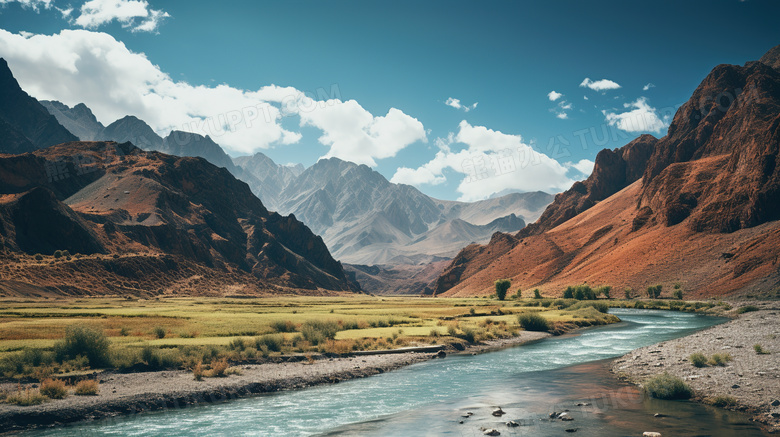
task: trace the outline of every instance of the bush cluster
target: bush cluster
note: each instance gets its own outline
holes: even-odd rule
[[[545,332],[549,331],[551,327],[549,321],[542,316],[536,313],[525,313],[518,316],[518,323],[524,330],[529,331],[534,331]]]
[[[643,383],[643,390],[650,396],[659,399],[669,400],[688,399],[692,397],[693,393],[691,389],[685,384],[683,380],[666,372],[650,378]]]

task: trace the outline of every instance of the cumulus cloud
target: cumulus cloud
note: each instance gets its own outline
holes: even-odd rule
[[[209,135],[224,148],[239,153],[250,153],[276,146],[297,143],[302,134],[281,127],[283,117],[299,117],[301,125],[310,125],[322,130],[321,143],[330,148],[326,155],[371,165],[378,159],[386,158],[415,141],[426,141],[426,134],[421,122],[392,107],[385,116],[375,117],[353,100],[340,101],[337,88],[326,98],[315,97],[294,88],[269,85],[254,91],[238,89],[224,84],[212,87],[176,81],[148,60],[145,55],[132,52],[122,43],[105,33],[82,30],[65,30],[53,35],[14,34],[0,29],[0,50],[23,88],[36,98],[58,100],[71,106],[81,102],[90,107],[101,122],[108,124],[129,114],[144,120],[163,136],[174,129]]]
[[[632,110],[621,113],[602,111],[609,125],[625,131],[634,133],[647,132],[659,133],[669,126],[670,116],[666,115],[662,117],[659,116],[655,108],[651,107],[647,102],[646,97],[641,97],[634,102],[624,104],[624,108],[633,108]]]
[[[80,15],[74,20],[74,24],[89,29],[94,29],[117,20],[124,27],[129,28],[134,32],[156,32],[162,20],[171,16],[162,10],[155,10],[150,8],[148,2],[144,0],[89,0],[80,7]]]
[[[476,108],[479,102],[476,102],[471,105],[463,105],[460,100],[450,97],[445,102],[445,104],[456,109],[460,109],[466,111],[464,112],[468,112],[471,110]]]
[[[45,9],[51,8],[53,0],[0,0],[0,5],[4,5],[12,3],[18,3],[24,8],[29,8],[34,10],[39,11],[41,7]]]
[[[557,118],[562,119],[568,119],[568,111],[573,108],[573,104],[565,100],[560,100],[556,106],[549,111],[554,113]],[[553,96],[548,95],[549,99],[553,101],[560,99],[563,94],[556,93],[557,95],[553,100]],[[553,91],[551,94],[555,92]]]
[[[589,78],[585,78],[579,86],[588,88],[597,91],[601,91],[612,90],[622,88],[619,84],[611,80],[605,79],[594,81]]]
[[[592,172],[596,162],[587,159],[583,159],[575,163],[569,162],[564,165],[565,167],[574,169],[586,176],[589,176]]]
[[[559,93],[553,90],[549,92],[547,96],[550,101],[555,101],[562,97],[564,95],[561,93]]]
[[[642,87],[643,91],[647,91],[651,88],[653,88],[656,86],[652,83],[648,83]]]
[[[569,188],[574,181],[567,177],[568,168],[546,155],[536,151],[518,135],[507,134],[481,126],[472,126],[466,120],[460,122],[457,134],[452,133],[446,138],[437,138],[435,142],[439,150],[433,159],[417,168],[400,167],[390,181],[418,186],[440,184],[447,181],[444,171],[448,169],[465,176],[457,188],[461,201],[472,201],[484,199],[507,190],[520,191],[540,191],[557,192]]]

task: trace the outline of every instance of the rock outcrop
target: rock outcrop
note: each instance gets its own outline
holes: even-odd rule
[[[267,292],[279,287],[308,290],[353,291],[359,289],[346,276],[340,264],[331,257],[323,241],[293,216],[285,217],[267,210],[243,182],[236,180],[225,168],[219,168],[200,158],[170,156],[157,152],[145,152],[128,143],[98,142],[71,142],[36,151],[32,154],[0,157],[0,234],[6,254],[50,254],[55,250],[68,250],[71,254],[96,255],[101,261],[108,254],[113,264],[97,261],[87,262],[79,257],[70,268],[78,272],[66,285],[73,290],[101,289],[102,276],[124,271],[136,287],[153,294],[175,289],[176,276],[156,275],[155,265],[198,272],[195,276],[222,278],[233,282],[208,281],[211,292],[219,294],[233,288]],[[19,277],[6,274],[3,279],[45,284],[56,282],[46,271],[35,266],[22,264]],[[121,293],[124,287],[112,284],[102,291]],[[147,284],[144,276],[152,276],[163,282],[156,285]]]
[[[714,68],[674,117],[664,138],[658,139],[644,134],[620,149],[599,152],[592,176],[558,196],[537,221],[514,235],[497,235],[485,246],[469,246],[458,255],[437,280],[436,294],[461,295],[488,293],[495,278],[511,278],[521,287],[538,287],[555,296],[563,286],[587,281],[640,289],[654,283],[686,283],[689,291],[700,294],[723,294],[746,290],[769,292],[780,285],[780,273],[776,266],[780,250],[777,246],[780,214],[780,170],[777,165],[780,142],[780,45],[769,51],[759,62],[750,62],[743,66],[721,65]]]
[[[77,140],[77,138],[60,125],[54,117],[36,100],[23,91],[9,69],[7,62],[0,57],[0,153],[22,153],[64,142]]]

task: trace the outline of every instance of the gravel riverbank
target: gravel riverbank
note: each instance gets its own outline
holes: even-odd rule
[[[24,407],[0,403],[0,433],[37,427],[58,426],[74,422],[169,409],[179,409],[198,404],[222,402],[263,393],[297,389],[375,375],[438,357],[437,353],[404,352],[400,353],[317,359],[311,362],[303,361],[237,366],[241,374],[218,378],[207,378],[201,381],[194,380],[192,372],[183,370],[135,373],[121,373],[107,372],[100,374],[100,393],[95,396],[70,396],[65,399],[48,401],[40,405]],[[469,347],[461,353],[477,353],[521,344],[546,338],[551,334],[522,331],[518,337],[491,341]],[[17,385],[11,383],[0,384],[1,390],[14,391]]]
[[[660,343],[633,351],[613,362],[612,371],[619,377],[640,385],[649,377],[666,372],[681,378],[694,390],[696,400],[711,403],[715,397],[729,397],[737,403],[726,408],[747,412],[752,415],[753,419],[767,425],[772,432],[780,432],[780,302],[751,302],[734,304],[735,308],[748,304],[756,306],[760,310],[737,315],[731,321],[696,333],[692,335]],[[692,353],[701,353],[709,358],[714,354],[730,354],[733,359],[724,366],[710,365],[703,367],[694,367],[689,358]],[[753,349],[757,343],[769,354],[759,354]]]

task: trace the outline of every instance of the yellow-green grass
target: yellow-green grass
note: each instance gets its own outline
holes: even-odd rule
[[[603,315],[583,311],[571,312],[554,308],[515,306],[518,302],[489,299],[459,299],[404,297],[377,297],[361,295],[352,297],[330,297],[212,298],[171,297],[143,300],[115,298],[41,299],[0,299],[0,360],[34,350],[41,350],[52,356],[55,344],[64,337],[67,326],[84,325],[105,333],[111,344],[112,353],[128,367],[140,361],[140,350],[149,347],[186,367],[197,361],[200,355],[209,360],[216,354],[235,360],[250,360],[281,353],[337,352],[428,344],[511,336],[519,330],[517,315],[524,312],[539,312],[550,321],[567,323],[590,318],[603,320]],[[332,341],[303,339],[302,327],[309,322],[335,323],[338,329]],[[274,333],[286,322],[293,331],[282,333],[281,352],[255,339]],[[78,363],[58,365],[48,364],[63,371],[78,369]],[[24,367],[22,374],[32,375],[36,370],[31,367]],[[176,350],[181,351],[182,360],[175,360]],[[158,331],[164,331],[165,337],[159,338]]]

